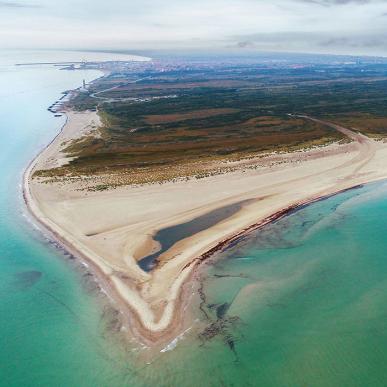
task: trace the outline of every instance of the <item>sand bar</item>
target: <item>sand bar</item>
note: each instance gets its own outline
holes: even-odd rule
[[[67,112],[67,122],[62,131],[53,141],[30,165],[25,173],[24,184],[25,198],[31,212],[59,241],[82,259],[91,263],[105,289],[113,298],[128,319],[131,330],[140,339],[149,344],[164,342],[178,334],[182,328],[182,307],[187,301],[183,291],[184,285],[192,278],[198,265],[211,254],[242,235],[284,214],[290,209],[328,195],[368,182],[387,178],[387,146],[384,142],[373,140],[353,130],[327,123],[347,136],[352,142],[344,145],[333,144],[323,148],[278,155],[267,156],[267,162],[260,160],[254,168],[242,168],[237,171],[196,180],[181,181],[135,187],[129,186],[101,192],[80,191],[76,183],[45,183],[31,176],[35,170],[46,169],[66,162],[66,155],[62,152],[64,144],[86,133],[92,133],[99,124],[96,112],[75,113]],[[158,264],[154,270],[146,272],[139,267],[137,261],[161,248],[152,238],[158,231],[176,225],[186,223],[211,212],[238,203],[244,203],[238,211],[205,229],[175,243],[159,257]]]

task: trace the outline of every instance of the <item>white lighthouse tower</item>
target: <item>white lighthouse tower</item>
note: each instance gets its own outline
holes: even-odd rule
[[[82,87],[80,89],[81,92],[88,92],[86,85],[85,79],[83,79]]]

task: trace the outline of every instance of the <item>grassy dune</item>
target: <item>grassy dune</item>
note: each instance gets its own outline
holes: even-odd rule
[[[212,69],[199,69],[162,72],[148,70],[143,73],[113,73],[92,86],[89,93],[81,93],[70,103],[74,110],[98,109],[103,122],[99,137],[87,136],[67,145],[66,152],[74,158],[68,165],[48,171],[36,172],[42,176],[113,175],[117,185],[169,180],[176,177],[211,174],[218,168],[219,161],[238,160],[274,151],[288,151],[342,140],[342,135],[323,125],[288,116],[289,113],[304,113],[346,125],[375,136],[384,136],[387,132],[387,71],[384,66],[371,66],[365,70],[349,66],[308,66],[297,68],[287,67],[273,68],[242,65]],[[97,99],[92,97],[95,92],[100,92]]]

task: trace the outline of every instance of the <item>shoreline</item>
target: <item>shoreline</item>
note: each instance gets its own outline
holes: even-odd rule
[[[323,174],[334,173],[333,185],[327,185],[332,179],[321,185],[318,179],[313,190],[305,195],[298,192],[283,198],[279,195],[268,207],[258,204],[267,198],[272,199],[273,195],[259,197],[255,196],[255,206],[260,206],[255,215],[246,216],[243,210],[241,216],[234,216],[221,223],[220,231],[218,225],[177,243],[170,250],[173,259],[167,260],[151,276],[141,271],[134,261],[128,263],[128,277],[117,263],[108,260],[65,229],[42,210],[31,188],[32,176],[34,169],[55,142],[59,140],[69,125],[69,113],[65,111],[66,121],[57,135],[29,164],[23,173],[23,197],[29,212],[40,226],[41,231],[48,234],[66,250],[88,266],[95,277],[97,282],[106,293],[112,303],[123,315],[123,325],[129,329],[133,336],[143,343],[152,347],[170,342],[174,338],[187,326],[187,313],[180,313],[189,305],[188,289],[195,284],[197,272],[202,263],[208,260],[211,256],[246,237],[252,232],[295,211],[304,206],[354,188],[370,182],[387,178],[387,173],[377,176],[361,177],[347,172],[353,165],[357,173],[360,168],[353,161],[357,159],[363,169],[367,154],[360,158],[365,146],[376,146],[374,142],[343,128],[355,142],[358,136],[358,149],[350,154],[350,161],[346,155],[334,162],[345,172],[342,182],[335,175],[336,166],[299,177],[295,172],[290,181],[288,175],[282,188],[286,191],[286,184],[293,188],[299,181],[305,183]],[[186,203],[186,212],[182,215],[173,217],[168,221],[174,224],[181,224],[177,220],[198,213]],[[154,220],[152,230],[162,229],[163,224],[158,224]],[[210,203],[199,210],[208,212],[212,204]],[[197,185],[198,189],[213,179],[209,179]],[[155,293],[159,292],[161,296],[153,303]],[[241,200],[246,191],[242,191],[237,198]],[[130,251],[135,251],[139,246],[133,245]],[[142,296],[144,288],[148,298]],[[136,235],[128,233],[136,240]],[[171,283],[166,285],[170,276]],[[257,207],[251,206],[252,212]]]
[[[154,337],[146,333],[148,331],[141,322],[141,318],[136,310],[132,308],[127,304],[113,284],[109,283],[109,279],[101,268],[94,261],[57,231],[51,226],[34,202],[31,193],[29,183],[34,167],[43,153],[60,135],[68,123],[68,114],[64,112],[66,119],[56,136],[31,160],[25,169],[22,175],[22,195],[27,211],[40,233],[50,241],[54,242],[60,246],[66,252],[78,259],[80,263],[85,265],[90,271],[97,283],[106,295],[113,307],[114,307],[126,317],[121,321],[122,325],[130,330],[135,338],[139,339],[139,341],[147,345],[151,345],[155,343]],[[175,338],[176,328],[171,330],[171,334],[164,334],[161,345]],[[184,290],[180,294],[180,299],[183,300],[188,298],[183,296]],[[180,308],[184,308],[188,303],[181,302]],[[187,284],[183,283],[182,288],[189,284],[187,280]]]
[[[366,183],[360,184],[331,193],[307,200],[304,202],[297,203],[284,208],[240,231],[226,240],[222,241],[199,257],[196,258],[186,266],[195,265],[199,265],[204,262],[218,252],[223,252],[241,242],[253,232],[258,230],[272,223],[282,219],[312,204],[322,201],[349,191],[361,188],[367,184],[373,183],[371,181]]]
[[[191,267],[189,273],[180,286],[179,301],[174,304],[174,311],[173,322],[168,325],[168,329],[162,334],[162,341],[158,334],[154,335],[145,327],[138,312],[127,304],[115,287],[109,281],[105,274],[95,262],[46,224],[44,217],[40,217],[34,211],[31,206],[31,199],[29,199],[28,176],[32,169],[28,167],[23,175],[23,198],[30,215],[32,215],[39,227],[39,231],[60,245],[62,249],[72,255],[82,263],[90,270],[96,281],[108,298],[114,307],[126,317],[124,326],[130,330],[135,338],[140,342],[152,346],[155,344],[162,346],[179,336],[182,330],[185,326],[183,319],[179,319],[176,315],[180,311],[186,308],[189,304],[189,296],[187,296],[187,289],[190,285],[194,285],[197,280],[196,276],[204,263],[208,261],[214,254],[223,252],[247,237],[253,232],[258,230],[273,222],[280,220],[309,205],[352,190],[360,188],[375,181],[369,181],[346,188],[301,202],[287,206],[265,218],[262,219],[242,230],[237,231],[233,236],[219,242],[213,247],[201,255],[195,258],[183,268],[185,269]],[[378,179],[383,181],[387,178]],[[30,164],[33,165],[34,158]]]

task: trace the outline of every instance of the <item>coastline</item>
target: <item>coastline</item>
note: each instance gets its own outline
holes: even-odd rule
[[[42,155],[54,142],[61,134],[65,128],[68,122],[68,114],[63,112],[66,118],[64,123],[57,134],[28,164],[22,175],[22,195],[28,212],[32,217],[40,232],[51,240],[57,243],[67,252],[79,260],[90,270],[96,281],[107,296],[114,307],[124,315],[123,326],[127,328],[141,341],[151,345],[157,341],[159,338],[149,334],[149,330],[141,323],[141,317],[135,308],[131,308],[123,298],[119,291],[115,288],[114,284],[110,283],[105,271],[83,251],[63,235],[42,213],[32,198],[29,184],[34,168]],[[175,332],[184,326],[180,318],[180,323],[177,319],[175,324],[169,324],[170,334],[164,332],[161,344],[164,344],[175,337]],[[184,296],[184,290],[180,292],[178,299],[180,304],[175,309],[183,309],[187,303],[188,295]],[[182,283],[181,288],[185,287],[186,283]],[[195,273],[191,273],[191,279]]]
[[[352,178],[345,182],[339,182],[336,186],[328,187],[306,196],[299,200],[289,197],[289,201],[279,199],[276,204],[277,208],[275,212],[266,211],[266,216],[256,213],[255,222],[246,224],[246,219],[232,226],[232,233],[219,233],[208,243],[204,243],[200,254],[191,253],[191,257],[185,258],[184,265],[177,269],[178,274],[164,295],[165,304],[158,317],[153,313],[152,305],[146,303],[136,291],[120,280],[120,274],[116,276],[115,270],[120,271],[120,267],[116,267],[67,232],[45,214],[41,209],[31,190],[31,180],[34,169],[46,152],[67,128],[69,120],[66,112],[66,121],[57,135],[29,164],[23,175],[23,195],[29,211],[43,228],[69,252],[90,266],[99,283],[115,305],[123,314],[128,327],[139,340],[149,345],[153,345],[167,342],[181,332],[184,327],[185,322],[180,313],[188,303],[188,294],[186,290],[194,280],[198,267],[215,253],[226,248],[231,244],[236,243],[253,231],[288,214],[293,211],[308,204],[356,187],[362,184],[387,177],[387,172],[383,176],[364,178]],[[151,279],[144,273],[139,273],[139,277],[142,282],[146,282]],[[158,280],[162,275],[162,269],[172,261],[168,261],[161,268]],[[352,165],[345,159],[346,168]],[[181,251],[185,246],[179,246]],[[264,200],[260,197],[258,201]]]

